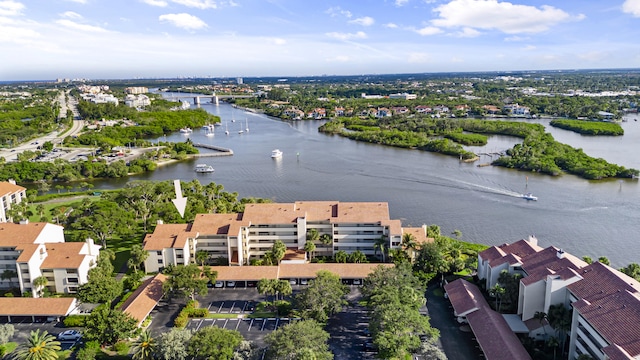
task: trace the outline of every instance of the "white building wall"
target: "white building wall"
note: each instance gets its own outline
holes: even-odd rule
[[[486,281],[486,289],[488,289],[494,286],[498,283],[498,279],[500,274],[503,270],[509,270],[509,264],[505,262],[505,263],[499,265],[495,267],[492,267],[488,266],[488,275]]]
[[[530,319],[534,317],[536,311],[544,311],[545,300],[545,291],[546,285],[544,279],[531,284],[521,287],[524,291],[523,295],[522,320],[525,321]]]
[[[606,358],[601,349],[609,345],[596,331],[580,314],[578,310],[574,308],[573,312],[569,350],[569,359],[577,359],[577,354],[576,349],[579,348],[582,353],[590,355],[596,359],[603,360]]]

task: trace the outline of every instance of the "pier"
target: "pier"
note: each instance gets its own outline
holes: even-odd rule
[[[197,148],[202,148],[217,151],[213,153],[205,153],[195,154],[194,157],[205,157],[226,156],[231,156],[233,155],[233,151],[231,149],[225,148],[218,146],[207,144],[198,143],[194,143],[193,146]]]

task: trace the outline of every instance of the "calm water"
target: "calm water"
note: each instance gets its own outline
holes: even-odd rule
[[[302,200],[383,201],[389,202],[392,218],[401,219],[404,226],[419,226],[423,224],[439,224],[446,235],[459,228],[463,240],[494,245],[516,241],[534,233],[542,246],[556,245],[578,256],[608,256],[616,267],[623,266],[631,262],[640,262],[640,204],[640,192],[637,180],[591,182],[567,175],[556,178],[494,167],[477,167],[475,163],[462,163],[452,157],[430,153],[356,142],[345,138],[318,133],[319,121],[284,122],[235,109],[228,105],[202,104],[203,109],[220,116],[227,123],[230,135],[224,135],[225,126],[217,127],[215,137],[206,137],[203,130],[197,129],[189,137],[194,141],[214,144],[233,149],[234,155],[229,157],[207,158],[165,166],[154,172],[118,181],[95,183],[96,188],[114,188],[134,179],[163,180],[180,179],[186,181],[196,178],[202,183],[216,182],[223,185],[227,191],[238,192],[241,197],[269,198],[279,202]],[[548,128],[555,138],[573,146],[582,148],[586,153],[626,166],[640,169],[640,162],[634,150],[640,141],[640,122],[631,120],[623,124],[626,136],[615,138],[589,138],[559,129]],[[472,149],[478,152],[495,152],[509,149],[518,139],[495,135],[485,147]],[[206,163],[215,167],[214,174],[197,174],[193,170],[196,163]],[[537,202],[526,201],[513,195],[529,191],[540,198]],[[271,150],[280,148],[284,154],[281,160],[270,159]],[[171,141],[182,141],[187,136],[177,133],[166,137]],[[540,119],[532,121],[548,125],[548,120]],[[490,162],[491,158],[484,156],[479,163]]]

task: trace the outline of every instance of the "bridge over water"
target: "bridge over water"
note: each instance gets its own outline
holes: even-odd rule
[[[193,99],[194,105],[201,105],[201,99],[205,99],[210,98],[212,103],[219,106],[219,100],[222,99],[250,98],[258,97],[256,95],[242,95],[228,94],[218,95],[214,93],[211,95],[175,95],[171,96],[171,99]]]

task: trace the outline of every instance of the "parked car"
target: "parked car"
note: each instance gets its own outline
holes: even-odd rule
[[[352,283],[354,285],[362,285],[362,280],[360,279],[354,279]]]
[[[300,281],[300,285],[308,285],[308,279],[301,279]]]
[[[235,287],[236,284],[235,281],[227,281],[226,283],[226,287],[231,288]]]
[[[215,288],[220,288],[224,287],[224,282],[222,281],[216,281],[214,285]]]
[[[248,303],[247,301],[246,310],[249,311],[254,311],[255,309],[255,302],[253,301],[249,301]]]
[[[57,338],[61,341],[76,341],[82,337],[82,335],[79,331],[75,330],[68,330],[59,334]]]
[[[290,279],[289,281],[290,285],[297,285],[297,280],[295,279]]]

